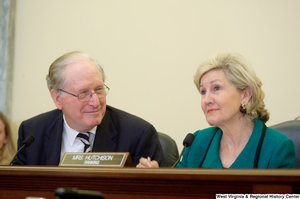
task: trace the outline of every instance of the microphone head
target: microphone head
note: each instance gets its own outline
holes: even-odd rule
[[[30,135],[26,137],[22,144],[23,145],[26,147],[29,147],[35,140],[35,138],[31,135]]]
[[[74,199],[78,198],[93,199],[105,199],[105,195],[100,192],[96,191],[82,190],[78,190],[77,188],[67,187],[60,187],[55,190],[55,196],[58,196],[58,198],[65,199],[74,198]]]
[[[184,140],[183,143],[183,144],[185,147],[189,147],[193,142],[195,138],[195,136],[191,133],[187,134],[187,135]]]

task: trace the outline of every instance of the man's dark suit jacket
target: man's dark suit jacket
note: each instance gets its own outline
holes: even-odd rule
[[[160,164],[163,158],[163,153],[161,145],[158,139],[158,135],[155,129],[151,124],[140,118],[130,114],[107,105],[106,112],[101,124],[97,128],[93,146],[92,152],[129,152],[131,156],[134,165],[138,165],[140,157],[151,157],[152,160],[156,160]],[[14,165],[58,165],[60,161],[61,146],[62,142],[63,122],[63,114],[61,110],[56,109],[49,112],[44,113],[22,122],[19,129],[18,146],[19,149],[27,135],[33,135],[35,139],[31,146],[22,149],[18,155]]]

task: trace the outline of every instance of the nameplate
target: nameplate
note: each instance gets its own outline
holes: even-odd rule
[[[118,152],[99,152],[81,153],[67,152],[69,153],[65,153],[61,161],[60,162],[59,166],[74,166],[95,167],[133,167],[133,164],[129,153],[127,152],[122,153]]]

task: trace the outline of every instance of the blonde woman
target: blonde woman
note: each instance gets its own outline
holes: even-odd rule
[[[12,139],[12,134],[9,122],[8,121],[8,120],[4,114],[0,112],[0,165],[8,165],[12,159],[16,152],[16,149],[14,143]]]
[[[275,168],[293,168],[295,160],[295,149],[293,141],[281,133],[270,128],[266,127],[265,123],[269,120],[269,112],[265,109],[264,98],[264,93],[261,88],[262,84],[251,65],[240,55],[235,53],[227,53],[223,54],[218,54],[204,62],[199,66],[194,77],[194,82],[201,96],[201,106],[207,121],[212,127],[194,132],[195,139],[192,145],[184,151],[182,161],[175,166],[178,168]],[[137,167],[159,167],[154,161],[149,162],[145,159],[140,159],[140,163]]]

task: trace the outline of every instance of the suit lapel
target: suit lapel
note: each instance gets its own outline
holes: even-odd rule
[[[46,165],[58,165],[60,161],[61,145],[62,141],[63,123],[63,113],[61,112],[54,122],[49,127],[47,133],[46,131],[45,146],[44,144],[46,155]],[[116,139],[118,134],[109,113],[109,110],[107,110],[103,119],[101,123],[97,128],[94,142],[92,152],[114,152],[116,147],[117,140]]]
[[[53,122],[51,126],[49,126],[48,130],[46,133],[45,143],[46,159],[46,165],[58,165],[60,160],[61,146],[62,139],[63,125],[63,113],[61,112],[54,122]]]
[[[97,128],[94,142],[92,152],[114,152],[116,147],[116,143],[117,143],[116,137],[118,134],[116,129],[110,116],[109,111],[108,109],[107,109],[104,117],[101,122],[101,123]]]

